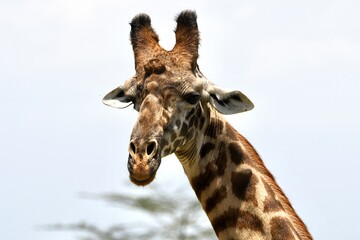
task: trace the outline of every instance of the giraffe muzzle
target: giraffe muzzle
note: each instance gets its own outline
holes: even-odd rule
[[[158,149],[158,143],[156,140],[152,140],[144,144],[140,144],[133,140],[130,142],[129,153],[128,166],[128,170],[130,174],[130,179],[134,184],[143,186],[148,184],[152,182],[161,163],[161,158]]]

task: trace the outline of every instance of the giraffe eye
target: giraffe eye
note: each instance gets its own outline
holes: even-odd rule
[[[186,101],[190,104],[195,104],[200,100],[201,96],[200,94],[196,92],[191,92],[193,93],[190,93],[184,96],[186,97],[184,97],[185,101]]]

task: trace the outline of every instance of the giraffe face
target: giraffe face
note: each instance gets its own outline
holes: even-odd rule
[[[139,114],[131,135],[129,146],[128,168],[131,181],[138,185],[147,185],[153,180],[162,158],[176,151],[194,138],[197,131],[201,131],[205,120],[205,113],[210,106],[224,114],[231,114],[249,110],[253,108],[251,101],[239,91],[230,91],[221,89],[208,81],[201,73],[197,65],[199,37],[196,20],[196,13],[184,10],[177,18],[178,25],[175,32],[176,36],[176,43],[172,51],[166,51],[158,45],[158,38],[151,26],[150,18],[144,14],[136,16],[131,23],[131,40],[134,52],[136,75],[125,82],[123,86],[116,88],[104,97],[103,102],[113,107],[123,108],[123,104],[133,104]]]
[[[138,76],[131,79],[125,82],[124,86],[115,89],[105,96],[104,103],[114,107],[120,107],[117,103],[133,104],[135,109],[139,112],[138,118],[133,128],[130,139],[129,150],[128,167],[131,181],[138,185],[147,185],[153,180],[161,162],[161,158],[171,154],[179,150],[186,144],[195,138],[198,132],[204,129],[206,116],[209,107],[213,107],[218,111],[225,114],[230,114],[249,110],[253,108],[251,101],[239,91],[226,91],[210,83],[203,77],[195,77],[201,73],[194,74],[192,71],[184,69],[171,71],[165,69],[173,69],[175,68],[164,66],[164,72],[141,77],[142,81],[138,81]]]
[[[116,101],[116,96],[126,102],[129,100],[134,106],[139,113],[138,118],[133,128],[130,139],[129,148],[128,169],[130,173],[130,178],[132,182],[138,185],[145,185],[151,182],[154,178],[162,158],[174,152],[186,143],[190,139],[194,137],[196,115],[200,116],[202,107],[200,101],[206,99],[203,95],[204,81],[198,80],[191,71],[177,69],[168,63],[164,68],[164,72],[141,76],[142,81],[137,81],[138,77],[129,80],[125,82],[124,86],[116,89],[109,95],[113,95],[110,101]],[[201,124],[196,123],[198,127]]]

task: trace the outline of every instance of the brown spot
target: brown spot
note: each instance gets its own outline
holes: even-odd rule
[[[188,132],[186,136],[187,139],[191,139],[194,135],[194,130],[192,129],[189,131]]]
[[[269,184],[268,184],[264,178],[261,179],[263,184],[268,196],[273,197],[275,197],[275,193],[274,192],[271,188]]]
[[[225,186],[222,186],[213,193],[211,197],[210,197],[206,200],[205,211],[208,212],[209,212],[215,208],[217,204],[219,204],[227,195],[227,191]]]
[[[273,191],[268,183],[263,179],[262,180],[263,184],[265,189],[267,193],[267,196],[264,202],[264,212],[279,211],[284,210],[281,204],[278,200],[276,200],[274,191]]]
[[[164,147],[169,145],[169,143],[164,137],[161,141],[161,146]]]
[[[188,128],[187,124],[185,123],[183,123],[183,124],[180,131],[180,136],[185,136],[187,134]]]
[[[195,116],[192,116],[189,121],[189,127],[192,127],[194,124],[195,120]]]
[[[211,221],[212,223],[212,225],[217,235],[219,235],[219,233],[231,227],[236,227],[237,221],[239,217],[240,211],[239,209],[233,208],[229,208],[228,210],[223,213],[223,214],[215,218]]]
[[[208,187],[213,180],[214,179],[218,176],[222,176],[224,174],[226,166],[227,161],[226,160],[226,153],[224,145],[226,144],[222,143],[220,145],[220,151],[217,157],[214,161],[211,161],[206,167],[205,172],[196,177],[191,180],[191,183],[199,199],[202,192],[204,190]],[[200,153],[200,157],[202,158],[204,157],[211,151],[216,147],[213,143],[205,143],[201,148]]]
[[[223,125],[222,122],[217,120],[213,119],[210,123],[206,130],[205,131],[205,135],[211,137],[211,138],[215,138],[221,133],[223,129]]]
[[[180,120],[176,120],[176,122],[175,123],[177,128],[180,128],[181,124],[181,121]]]
[[[290,240],[295,239],[295,238],[291,230],[291,223],[286,219],[280,217],[276,217],[270,220],[270,230],[272,238],[272,240]]]
[[[195,108],[191,109],[191,111],[186,115],[185,119],[189,119],[193,114],[194,116],[195,110]]]
[[[169,147],[165,149],[164,148],[164,153],[165,155],[169,155],[171,151],[171,148]]]
[[[217,175],[213,165],[212,164],[208,164],[204,172],[196,177],[192,178],[191,180],[191,184],[198,198],[199,200],[201,196],[201,194],[211,183],[216,177]]]
[[[178,147],[181,141],[182,140],[176,140],[173,145],[174,147],[174,149]]]
[[[264,232],[264,228],[263,223],[259,217],[249,212],[245,211],[240,211],[239,219],[238,221],[237,228],[242,229],[250,229],[254,231]]]
[[[212,150],[216,147],[215,146],[213,143],[204,143],[206,144],[202,145],[200,152],[200,157],[203,158]]]
[[[197,107],[197,109],[195,115],[195,127],[197,128],[201,127],[200,128],[202,127],[201,122],[205,120],[203,116],[202,115],[202,111],[200,107]]]
[[[266,197],[265,201],[264,202],[264,210],[262,211],[266,212],[281,211],[283,210],[283,208],[280,202],[274,198],[272,197]]]
[[[243,153],[240,146],[238,144],[234,143],[230,143],[229,146],[230,157],[233,163],[237,164],[238,165],[243,163],[244,162],[244,158]]]
[[[221,142],[218,147],[219,151],[217,158],[215,159],[215,163],[217,167],[219,176],[222,176],[224,174],[226,166],[227,166],[227,155],[224,142]]]
[[[197,108],[196,117],[199,119],[202,115],[202,111],[200,107]]]
[[[241,211],[240,209],[234,208],[230,208],[221,215],[213,219],[212,222],[213,227],[217,235],[221,232],[231,227],[235,227],[239,229],[249,229],[255,231],[264,232],[263,225],[262,221],[255,215],[254,215],[249,212],[245,211]]]
[[[198,126],[200,130],[202,130],[204,125],[205,120],[204,116],[201,116],[199,122],[199,126]]]
[[[226,134],[231,140],[235,141],[239,141],[239,138],[238,138],[236,130],[227,122],[226,123]]]
[[[252,170],[248,169],[246,169],[239,172],[233,172],[231,176],[232,188],[234,195],[241,200],[247,201],[251,201],[256,207],[258,204],[256,198],[256,185],[258,182],[257,176],[253,175]]]
[[[143,126],[148,123],[148,119],[144,117],[140,117],[142,118],[139,118],[138,123],[138,125]]]
[[[175,140],[177,136],[174,131],[172,134],[171,132],[171,142],[175,141]]]
[[[196,117],[194,123],[195,128],[198,129],[199,123],[200,125],[199,121],[200,123],[200,118]]]

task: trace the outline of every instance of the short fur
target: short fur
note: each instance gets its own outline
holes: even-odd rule
[[[137,15],[132,21],[130,37],[134,52],[136,75],[125,82],[123,86],[118,87],[104,97],[104,103],[110,105],[115,101],[126,103],[131,102],[140,115],[134,126],[131,136],[129,147],[128,169],[132,183],[143,186],[152,182],[160,165],[162,157],[175,153],[182,164],[189,180],[219,239],[259,239],[284,240],[301,239],[308,240],[312,238],[305,225],[299,217],[252,145],[223,118],[222,114],[232,114],[253,109],[253,103],[241,92],[221,89],[206,79],[199,69],[197,63],[199,42],[200,40],[196,12],[186,10],[180,13],[176,19],[176,44],[170,52],[158,46],[159,38],[151,26],[150,17],[144,14]]]

